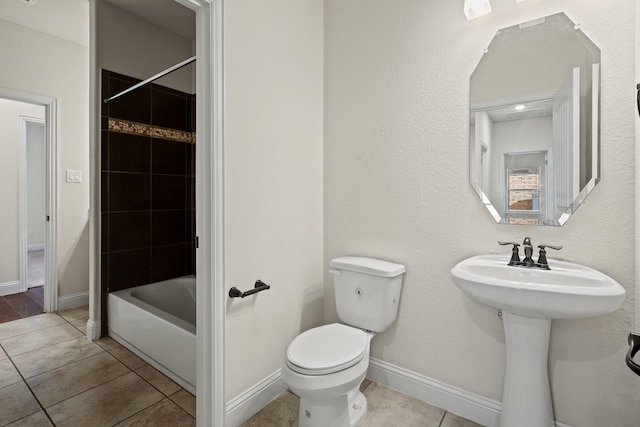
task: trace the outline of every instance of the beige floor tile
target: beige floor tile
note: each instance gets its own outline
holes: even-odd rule
[[[86,321],[89,317],[89,305],[78,307],[56,313],[66,320],[71,321],[83,319]]]
[[[84,337],[66,341],[34,351],[16,356],[12,358],[18,369],[25,378],[29,378],[52,370],[84,358],[103,352],[104,350]]]
[[[150,407],[117,425],[117,427],[193,427],[196,425],[195,418],[188,414],[169,399],[165,399],[160,402]]]
[[[187,412],[194,417],[196,416],[196,398],[191,394],[185,390],[181,390],[176,393],[170,396],[170,399]]]
[[[181,389],[181,387],[169,378],[153,367],[149,365],[146,365],[135,372],[147,381],[166,396],[168,396],[175,393]]]
[[[27,382],[42,405],[46,408],[50,406],[121,376],[131,371],[107,352],[103,352],[77,361],[59,368],[28,379]]]
[[[7,354],[4,351],[0,346],[0,360],[3,360],[8,358]]]
[[[482,425],[469,420],[454,414],[447,412],[441,424],[441,427],[483,427]]]
[[[21,377],[16,369],[9,359],[0,360],[0,388],[22,381]]]
[[[247,421],[240,426],[243,427],[266,427],[268,426],[295,427],[299,426],[297,421],[299,406],[299,398],[293,394],[287,391],[262,409]]]
[[[372,382],[372,380],[365,378],[361,384],[359,388],[362,393]]]
[[[147,365],[147,363],[136,355],[124,347],[120,346],[108,350],[111,354],[132,370],[137,370],[142,367]]]
[[[1,388],[0,389],[0,400],[1,404],[0,417],[0,425],[4,426],[18,420],[35,413],[39,411],[40,407],[27,387],[24,382],[20,382]]]
[[[57,315],[52,313],[46,313],[38,315],[0,324],[0,343],[6,338],[14,336],[57,325],[65,322],[64,319]]]
[[[95,343],[102,347],[103,349],[108,350],[115,348],[120,346],[120,343],[107,336],[105,336],[95,341]]]
[[[63,324],[57,325],[16,336],[4,339],[2,344],[7,353],[10,357],[36,350],[71,339],[83,336],[76,328],[66,323]]]
[[[403,427],[438,427],[443,418],[445,411],[399,392],[383,385],[373,382],[365,389],[364,393],[367,399],[368,407],[368,412],[365,418],[360,425],[362,427],[383,427],[397,425],[398,420],[402,420]]]
[[[129,373],[48,408],[48,412],[57,427],[96,427],[111,426],[132,416],[159,401],[164,397],[156,390],[134,373]]]
[[[81,319],[68,322],[77,329],[84,335],[86,335],[87,322],[88,318],[86,319]]]
[[[41,411],[21,419],[15,422],[8,425],[7,427],[53,427],[53,425],[43,411]]]

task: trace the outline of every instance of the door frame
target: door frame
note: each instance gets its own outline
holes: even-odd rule
[[[57,99],[49,97],[0,87],[0,98],[26,103],[45,106],[45,212],[45,273],[44,296],[44,311],[49,312],[57,311],[58,303],[58,290],[56,253],[57,239]],[[26,159],[21,156],[20,177],[19,225],[20,273],[20,286],[26,288],[26,215],[26,190],[24,186],[26,182]],[[21,119],[20,127],[25,126],[28,120],[34,121],[33,117]],[[21,140],[21,155],[23,149]],[[20,128],[21,133],[25,130]]]
[[[26,292],[28,289],[28,214],[28,180],[27,176],[28,172],[28,157],[27,155],[28,133],[27,129],[30,124],[40,124],[44,126],[46,131],[46,120],[42,118],[19,115],[19,122],[20,145],[19,154],[19,255],[20,287],[21,292]],[[45,174],[45,190],[47,178]],[[43,148],[46,150],[46,140]],[[45,263],[45,278],[46,276],[46,261]],[[42,220],[46,223],[46,218],[42,218]]]

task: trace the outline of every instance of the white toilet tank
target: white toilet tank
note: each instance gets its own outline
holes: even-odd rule
[[[340,320],[345,323],[359,328],[375,332],[381,332],[387,329],[396,319],[403,276],[406,270],[404,265],[376,259],[362,257],[345,256],[330,260],[330,270],[333,275],[337,313]]]

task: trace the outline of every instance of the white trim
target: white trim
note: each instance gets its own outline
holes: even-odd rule
[[[287,390],[287,386],[282,379],[281,374],[281,369],[279,369],[242,393],[229,401],[226,406],[226,425],[233,426],[238,426],[244,422]]]
[[[85,291],[62,296],[58,298],[57,302],[58,310],[56,311],[62,311],[82,306],[89,304],[89,291]]]
[[[21,292],[21,286],[20,281],[12,281],[10,282],[0,283],[0,296],[2,296],[14,294]]]
[[[101,324],[99,320],[98,321],[94,321],[90,319],[87,320],[86,329],[86,335],[89,340],[94,341],[100,338],[101,336]],[[89,299],[89,294],[88,297]]]
[[[196,139],[196,232],[199,242],[199,247],[196,252],[196,287],[198,296],[196,305],[197,339],[197,400],[206,404],[197,405],[196,421],[198,426],[225,426],[225,338],[226,300],[224,286],[224,89],[223,66],[223,0],[175,0],[183,5],[196,11]]]
[[[28,259],[27,252],[35,250],[45,250],[45,244],[28,245],[28,222],[27,217],[28,213],[27,200],[27,192],[28,188],[27,171],[28,167],[27,156],[27,128],[29,123],[35,123],[47,126],[45,119],[20,115],[19,120],[20,145],[19,150],[19,182],[18,186],[19,198],[19,268],[20,293],[28,291]],[[45,276],[46,274],[46,264],[45,266]]]
[[[57,310],[58,283],[57,278],[57,257],[56,253],[57,239],[57,121],[57,99],[49,97],[0,87],[0,98],[39,105],[43,105],[45,109],[45,175],[46,179],[45,188],[45,213],[49,219],[45,224],[45,273],[44,296],[44,311],[52,312]]]
[[[458,415],[487,427],[499,427],[502,403],[494,399],[487,398],[400,367],[371,357],[367,378],[379,383],[390,387],[403,393]],[[565,424],[555,421],[555,427],[571,427]]]
[[[379,383],[386,385],[403,393],[441,408],[488,427],[498,427],[500,418],[501,403],[495,400],[484,397],[408,370],[371,357],[367,378]]]

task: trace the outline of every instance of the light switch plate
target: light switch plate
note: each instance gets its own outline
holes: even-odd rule
[[[67,170],[66,173],[66,180],[67,182],[78,183],[82,182],[82,174],[80,170]]]

